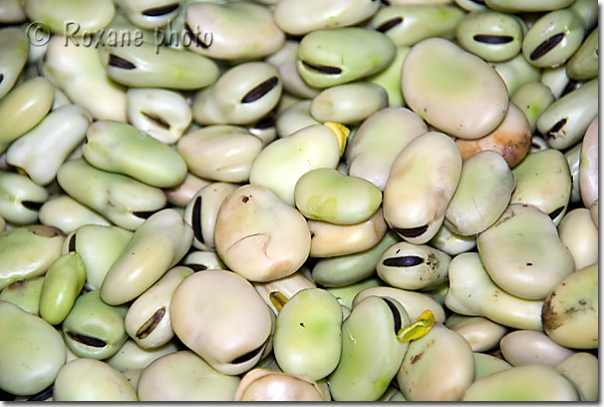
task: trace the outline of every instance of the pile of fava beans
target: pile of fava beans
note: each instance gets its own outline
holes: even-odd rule
[[[0,399],[21,401],[598,401],[598,0],[0,0]]]

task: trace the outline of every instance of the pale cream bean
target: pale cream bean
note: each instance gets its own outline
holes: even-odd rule
[[[598,227],[599,219],[598,200],[597,198],[591,205],[589,209],[592,219],[597,229]]]
[[[379,9],[379,5],[376,1],[364,0],[345,1],[339,0],[328,4],[320,2],[316,4],[312,2],[297,2],[294,0],[279,0],[274,7],[273,12],[273,17],[276,24],[289,35],[298,36],[304,35],[316,30],[356,25],[369,18]]]
[[[16,172],[10,172],[0,171],[0,215],[8,222],[18,225],[26,225],[35,223],[38,219],[38,212],[41,206],[49,200],[49,195],[46,189],[33,182],[27,175],[23,175]]]
[[[157,39],[143,40],[136,43],[118,43],[116,47],[107,45],[99,47],[97,57],[106,71],[106,76],[118,83],[129,87],[152,88],[163,88],[179,90],[197,90],[208,86],[214,83],[220,74],[219,69],[215,61],[198,54],[165,46],[158,43]]]
[[[410,401],[460,401],[474,380],[474,355],[470,346],[463,336],[449,329],[440,323],[436,322],[426,335],[410,342],[409,348],[397,374],[396,379],[405,398]]]
[[[577,391],[572,383],[549,366],[537,365],[527,365],[510,368],[487,376],[474,382],[467,390],[463,397],[463,401],[537,401],[578,401],[579,397]]]
[[[170,302],[172,295],[176,288],[184,279],[193,274],[193,270],[184,266],[177,266],[167,271],[159,280],[136,299],[129,308],[124,321],[127,333],[135,341],[137,345],[144,349],[154,349],[166,344],[173,338],[174,334],[171,325],[171,317]]]
[[[585,207],[591,207],[598,199],[598,182],[599,176],[598,165],[599,161],[598,151],[599,139],[598,135],[599,121],[597,115],[591,122],[584,135],[581,145],[581,149],[579,169],[579,182],[581,197]]]
[[[310,113],[311,100],[300,100],[278,113],[275,124],[277,136],[281,138],[287,137],[306,127],[322,123],[314,119]]]
[[[336,368],[328,378],[331,395],[335,401],[374,401],[380,398],[386,391],[391,381],[395,378],[403,360],[410,347],[410,343],[400,341],[397,335],[401,329],[409,324],[411,320],[404,307],[396,299],[376,296],[369,296],[353,306],[352,313],[343,323],[341,327],[342,345],[342,356]]]
[[[185,220],[193,230],[194,235],[193,246],[201,250],[214,250],[214,232],[217,214],[221,204],[227,195],[237,189],[238,185],[221,182],[217,182],[209,185],[198,191],[189,202],[185,208],[184,217]]]
[[[575,1],[571,0],[559,0],[537,1],[527,3],[521,0],[485,0],[484,2],[488,8],[500,11],[512,13],[525,12],[541,12],[554,10],[564,8],[570,6]]]
[[[176,186],[184,180],[187,170],[186,164],[182,157],[173,149],[165,144],[149,136],[132,126],[124,123],[99,120],[90,125],[86,132],[86,142],[82,148],[82,153],[85,159],[95,167],[101,170],[125,175],[156,188],[167,188]]]
[[[596,263],[575,272],[566,277],[551,293],[544,302],[543,309],[543,325],[545,333],[555,342],[562,346],[575,349],[598,349],[598,264]]]
[[[269,189],[257,184],[249,184],[238,188],[227,196],[218,211],[214,231],[214,242],[218,255],[230,269],[251,281],[269,281],[292,274],[301,267],[309,255],[311,242],[309,227],[304,217],[296,210],[283,202]],[[285,223],[288,228],[282,228]]]
[[[400,238],[394,231],[388,230],[379,242],[371,248],[361,252],[335,257],[320,259],[312,269],[312,279],[315,283],[320,284],[325,287],[343,287],[358,282],[375,274],[375,268],[382,253],[391,245],[401,240]]]
[[[82,226],[87,225],[112,226],[111,222],[99,214],[83,205],[67,195],[59,195],[44,203],[38,212],[38,218],[40,223],[44,225],[54,226],[62,230],[65,234],[69,234]]]
[[[245,128],[231,125],[211,125],[187,133],[178,140],[176,150],[186,163],[189,172],[204,179],[229,183],[247,183],[253,162],[263,149],[263,142],[253,135]]]
[[[480,316],[465,316],[454,313],[447,318],[445,325],[448,328],[456,332],[465,338],[474,352],[484,352],[496,348],[502,338],[508,333],[509,329],[502,325]]]
[[[112,367],[105,362],[97,360],[85,358],[81,358],[67,363],[60,371],[54,384],[53,393],[53,399],[56,401],[138,401],[136,393],[126,378],[116,369]]]
[[[567,213],[562,220],[558,228],[559,235],[562,242],[570,251],[573,257],[575,264],[575,269],[579,270],[598,262],[599,257],[598,242],[598,229],[593,222],[589,209],[585,208],[576,208]]]
[[[449,267],[449,280],[450,288],[445,297],[445,304],[447,308],[457,313],[470,316],[483,316],[505,326],[520,329],[543,330],[541,315],[544,301],[532,300],[527,300],[510,294],[495,285],[485,270],[477,253],[471,252],[460,254],[453,258]]]
[[[258,154],[251,167],[249,175],[249,183],[263,186],[269,189],[279,197],[282,201],[291,206],[295,205],[294,193],[296,184],[302,176],[312,170],[322,168],[330,168],[335,169],[339,162],[345,141],[340,136],[346,133],[335,134],[331,128],[325,125],[319,124],[303,128],[290,136],[276,140],[267,146]]]
[[[474,155],[463,163],[459,184],[447,208],[445,216],[445,223],[455,233],[465,236],[477,235],[495,223],[505,210],[509,203],[516,184],[515,178],[506,161],[499,153],[489,150],[485,150]]]
[[[196,93],[192,104],[193,120],[200,125],[221,124],[243,125],[253,123],[268,114],[272,109],[276,107],[282,92],[282,82],[279,75],[279,71],[273,65],[263,62],[249,62],[237,65],[224,72],[211,86]]]
[[[542,74],[540,80],[540,82],[550,88],[555,98],[558,99],[581,84],[571,80],[566,73],[566,64],[563,65],[555,68],[546,68],[542,70]]]
[[[297,181],[294,191],[294,200],[297,208],[308,219],[327,222],[338,225],[351,225],[367,221],[376,213],[382,202],[382,192],[370,182],[361,178],[344,175],[335,169],[327,168],[319,168],[306,173]]]
[[[51,110],[52,110],[56,109],[64,105],[72,104],[68,97],[65,94],[65,93],[60,90],[55,88],[54,95],[54,101],[53,101]]]
[[[590,33],[574,55],[570,59],[567,64],[567,75],[573,80],[585,82],[598,76],[598,27],[594,27],[596,28]]]
[[[0,377],[0,389],[11,394],[21,396],[33,395],[52,385],[66,360],[65,345],[59,332],[43,319],[28,313],[17,306],[5,301],[0,301],[0,363],[3,373]]]
[[[109,78],[95,48],[87,47],[65,46],[66,37],[54,34],[50,39],[43,63],[42,71],[45,77],[49,79],[55,87],[64,92],[73,104],[80,105],[88,111],[94,119],[105,120],[113,120],[123,122],[127,122],[127,104],[126,89]]]
[[[394,229],[403,239],[411,243],[422,244],[432,239],[443,223],[446,210],[458,184],[461,175],[462,159],[459,150],[452,139],[445,134],[438,132],[428,132],[414,139],[406,145],[396,158],[392,166],[388,180],[384,189],[383,204],[385,218],[390,227]]]
[[[549,87],[538,81],[534,81],[526,84],[521,87],[511,96],[510,101],[515,105],[520,108],[527,118],[530,124],[531,134],[535,134],[538,119],[543,112],[555,101],[555,98]]]
[[[72,104],[63,106],[52,111],[38,124],[11,144],[6,153],[6,159],[9,164],[24,170],[32,180],[39,185],[47,185],[55,179],[59,167],[85,138],[86,131],[92,121],[91,115],[81,106]]]
[[[129,370],[143,370],[154,361],[163,356],[180,351],[181,345],[173,341],[168,342],[165,344],[156,348],[148,349],[141,347],[132,339],[128,339],[122,346],[116,354],[105,360],[106,363],[123,373]]]
[[[385,90],[381,86],[366,82],[353,82],[328,88],[323,90],[316,96],[312,100],[310,111],[311,115],[317,120],[321,122],[330,121],[345,124],[355,124],[361,122],[374,113],[380,110],[388,105],[388,98]]]
[[[536,134],[532,136],[531,143],[531,150],[528,152],[533,153],[548,149],[550,148],[544,138]],[[570,162],[569,165],[570,167]]]
[[[29,0],[24,5],[24,12],[31,21],[41,21],[53,34],[66,35],[72,37],[90,36],[96,32],[106,27],[111,21],[115,14],[115,6],[111,0],[102,0],[93,4],[84,0],[70,1],[53,0],[49,2],[41,0]],[[71,45],[74,46],[84,40],[79,40]]]
[[[202,188],[213,182],[199,177],[198,177],[189,172],[188,171],[183,181],[175,187],[164,189],[167,201],[171,204],[177,207],[185,208],[194,195]]]
[[[434,289],[447,281],[447,271],[451,258],[448,254],[427,245],[418,245],[406,242],[400,242],[391,246],[383,252],[376,266],[377,275],[391,286],[407,290],[427,290]]]
[[[5,96],[0,98],[0,144],[9,144],[36,126],[45,117],[52,107],[55,96],[55,89],[49,80],[43,77],[37,77],[23,82],[18,85],[10,92]]]
[[[401,87],[401,76],[400,74],[404,60],[411,47],[405,46],[396,47],[396,54],[394,60],[384,69],[377,73],[365,78],[366,81],[372,83],[382,86],[385,90],[387,94],[389,107],[405,107],[406,105]]]
[[[252,284],[256,290],[274,313],[278,316],[280,311],[284,305],[289,300],[298,292],[304,289],[312,288],[316,288],[316,284],[304,275],[302,270],[298,270],[294,274],[281,278],[267,282],[253,282]]]
[[[392,166],[397,156],[409,142],[428,131],[427,125],[417,114],[406,108],[391,107],[382,109],[371,115],[359,126],[346,151],[346,160],[349,165],[348,175],[363,178],[371,182],[383,191],[385,186]]]
[[[569,167],[571,179],[571,186],[570,203],[577,203],[582,201],[580,190],[579,176],[580,168],[580,160],[582,145],[582,143],[577,143],[577,144],[563,153],[567,161]]]
[[[138,389],[138,385],[143,369],[131,369],[123,372],[122,373],[122,374],[127,380],[130,384],[136,393]]]
[[[21,23],[27,20],[27,16],[25,14],[23,10],[23,3],[18,0],[6,0],[0,3],[0,23],[7,24]]]
[[[457,7],[445,5],[430,5],[423,2],[420,7],[413,5],[392,4],[387,7],[381,7],[371,20],[369,26],[374,29],[385,34],[398,46],[411,46],[427,38],[439,37],[451,40],[455,39],[456,27],[460,24],[465,13]]]
[[[181,137],[192,122],[192,112],[190,107],[183,96],[177,92],[165,89],[147,88],[130,88],[127,92],[127,106],[128,120],[131,124],[142,132],[165,144],[174,144]]]
[[[129,0],[118,0],[114,2],[119,7],[121,12],[134,24],[145,29],[154,29],[164,27],[175,19],[184,6],[183,0],[155,0],[151,1]]]
[[[452,136],[471,140],[480,138],[492,131],[501,123],[508,108],[508,91],[501,77],[482,59],[464,50],[450,41],[440,38],[431,38],[422,41],[414,46],[407,55],[403,64],[401,84],[407,105],[416,113],[434,127]]]
[[[491,63],[492,68],[499,74],[505,84],[509,95],[513,95],[516,91],[526,84],[535,81],[539,81],[541,78],[542,69],[532,65],[520,54],[508,61],[502,62]]]
[[[5,301],[16,305],[25,311],[35,316],[39,316],[40,297],[45,277],[44,275],[35,277],[19,280],[7,286],[0,291],[0,301]]]
[[[277,138],[276,125],[276,111],[272,111],[266,116],[260,119],[255,123],[248,125],[247,126],[248,131],[262,141],[262,145],[265,146],[269,144]]]
[[[278,51],[285,41],[285,35],[273,20],[273,15],[269,7],[246,2],[231,2],[223,4],[213,4],[209,2],[193,2],[186,7],[184,32],[188,34],[192,40],[189,50],[213,59],[224,60],[251,60],[266,57]]]
[[[530,365],[544,365],[554,368],[560,363],[575,353],[575,351],[559,345],[552,340],[544,333],[539,331],[523,330],[518,330],[507,334],[500,340],[500,349],[505,360],[513,366]]]
[[[480,353],[474,352],[475,362],[475,377],[474,381],[480,380],[482,378],[501,371],[512,368],[510,364],[504,360],[498,357],[494,356],[490,354]]]
[[[526,116],[519,107],[509,102],[507,111],[502,122],[493,131],[481,138],[474,140],[455,139],[455,141],[462,155],[464,161],[473,155],[481,151],[488,150],[496,151],[504,157],[510,168],[515,167],[528,153],[531,147],[531,135],[530,124]]]
[[[576,270],[572,254],[560,239],[555,225],[548,215],[531,205],[515,204],[510,204],[506,210],[495,224],[480,234],[476,238],[478,252],[481,261],[490,277],[495,283],[510,294],[526,299],[535,300],[544,300],[560,282]]]
[[[32,225],[27,227],[11,228],[0,233],[0,290],[14,282],[24,279],[43,275],[48,269],[61,255],[61,247],[66,235],[60,230],[52,226]]]
[[[123,250],[131,238],[134,233],[116,226],[110,226],[87,224],[79,227],[65,238],[62,249],[62,254],[75,251],[80,255],[85,266],[86,272],[86,282],[85,287],[89,290],[95,290],[100,289],[103,281],[110,267]]]
[[[551,148],[562,150],[572,146],[581,140],[590,124],[598,114],[597,102],[599,90],[597,77],[587,82],[579,88],[561,97],[544,111],[539,117],[537,124],[537,128],[547,141]]]
[[[342,346],[341,326],[343,317],[341,307],[336,298],[326,290],[318,288],[309,288],[298,291],[286,302],[277,316],[273,345],[275,358],[283,372],[291,374],[304,374],[316,381],[324,378],[334,371],[340,361]]]
[[[577,352],[556,366],[555,370],[561,374],[573,383],[579,394],[581,401],[597,401],[599,397],[599,365],[598,358],[591,353],[581,352]]]
[[[2,98],[13,89],[18,79],[26,64],[28,58],[30,45],[28,37],[23,30],[16,27],[7,27],[0,29],[0,55],[2,55],[2,60],[0,63],[0,98]]]
[[[353,308],[364,299],[370,296],[389,297],[397,300],[404,307],[408,314],[411,321],[415,321],[425,310],[430,310],[434,316],[436,322],[444,323],[445,319],[445,313],[442,306],[428,295],[423,293],[386,286],[377,286],[375,287],[368,287],[360,291],[354,298],[352,305]]]
[[[187,267],[191,269],[195,272],[211,269],[216,269],[227,270],[226,266],[215,251],[190,251],[183,259],[180,264]]]
[[[60,166],[57,175],[57,180],[62,189],[72,198],[94,210],[118,226],[130,230],[134,230],[140,226],[148,216],[164,207],[166,203],[166,197],[160,189],[150,186],[124,175],[100,170],[87,163],[85,159],[73,159],[67,161]]]
[[[396,53],[396,47],[386,35],[371,29],[358,27],[340,27],[338,28],[324,29],[313,31],[305,35],[300,42],[298,50],[297,67],[299,74],[308,85],[319,88],[325,88],[354,81],[379,72],[392,62]]]
[[[172,297],[171,308],[172,328],[180,340],[215,369],[224,374],[236,375],[248,371],[259,361],[268,343],[273,325],[272,319],[274,315],[253,287],[247,280],[235,273],[223,270],[207,270],[189,276],[178,286]]]
[[[323,395],[316,382],[311,379],[306,375],[296,375],[279,372],[275,372],[268,369],[255,368],[244,375],[235,392],[233,401],[324,401]]]
[[[552,149],[542,151],[530,154],[512,170],[514,176],[516,180],[516,186],[510,200],[510,204],[526,204],[536,207],[549,216],[557,227],[567,210],[571,192],[571,177],[568,162],[565,157],[559,150]]]
[[[283,90],[292,95],[303,98],[311,99],[319,94],[319,90],[309,86],[303,81],[298,72],[296,67],[297,53],[299,42],[292,40],[286,40],[280,50],[266,58],[265,62],[275,66],[279,70],[279,74],[283,82]]]
[[[141,401],[233,401],[235,392],[240,382],[240,378],[236,376],[226,375],[217,371],[201,358],[190,350],[182,350],[162,357],[154,361],[142,371],[138,384],[138,396]]]
[[[138,227],[122,252],[111,266],[106,275],[100,290],[103,301],[112,305],[123,304],[136,298],[144,292],[162,277],[166,272],[180,261],[191,247],[193,232],[178,212],[173,209],[164,209],[154,214]]]
[[[476,245],[475,237],[471,236],[462,236],[455,233],[444,223],[443,224],[436,234],[428,243],[430,245],[452,256],[468,251],[472,250]]]

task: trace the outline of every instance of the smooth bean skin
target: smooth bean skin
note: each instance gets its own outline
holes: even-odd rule
[[[0,171],[0,215],[7,221],[19,225],[27,225],[35,223],[38,217],[38,209],[50,198],[47,190],[32,181],[28,176],[13,172]]]
[[[361,122],[374,113],[380,110],[388,105],[388,100],[386,92],[381,86],[366,82],[354,82],[336,86],[325,89],[312,99],[310,110],[311,115],[320,122],[330,121],[345,124],[353,124]]]
[[[126,330],[129,336],[135,341],[137,345],[144,349],[155,349],[166,344],[173,338],[174,334],[171,324],[170,300],[174,291],[183,280],[193,274],[193,270],[187,267],[177,266],[165,272],[164,276],[142,294],[130,305],[124,321]]]
[[[598,166],[599,168],[598,152],[599,138],[598,136],[599,120],[597,115],[590,124],[585,133],[581,144],[581,148],[579,170],[579,184],[582,201],[585,207],[591,207],[598,199],[598,185],[599,177]]]
[[[315,381],[328,376],[336,367],[340,360],[342,341],[341,333],[342,309],[336,298],[326,290],[318,288],[310,288],[301,290],[292,296],[283,307],[277,316],[273,345],[275,358],[283,372],[293,374],[305,374]]]
[[[275,120],[275,126],[278,138],[283,138],[294,134],[299,130],[312,125],[321,124],[320,122],[313,118],[310,112],[311,100],[301,100],[296,102],[279,112]]]
[[[79,227],[65,239],[61,252],[63,254],[74,251],[79,254],[85,266],[86,274],[86,281],[85,286],[89,291],[100,289],[107,272],[113,263],[121,253],[133,235],[133,232],[114,226],[94,225],[88,224]]]
[[[400,242],[391,246],[384,251],[377,264],[376,269],[378,276],[391,286],[408,290],[429,290],[437,287],[446,282],[447,278],[447,271],[450,260],[450,256],[443,252],[426,245],[417,245],[406,242]]]
[[[7,27],[0,30],[0,52],[3,56],[0,66],[0,74],[2,74],[2,82],[0,82],[0,98],[2,98],[13,89],[27,61],[30,48],[28,36],[21,30],[15,27]]]
[[[383,285],[383,281],[377,276],[373,276],[349,285],[338,287],[334,287],[325,289],[336,297],[336,298],[341,305],[351,311],[353,301],[356,295],[360,292],[366,288],[381,286]]]
[[[384,189],[383,198],[384,217],[391,228],[397,232],[403,239],[411,243],[420,244],[426,243],[433,237],[444,222],[446,210],[458,184],[461,175],[462,165],[461,155],[453,140],[447,134],[432,131],[425,133],[409,142],[399,154],[392,166],[388,180]]]
[[[534,81],[526,84],[521,87],[511,96],[510,101],[515,105],[520,108],[527,118],[530,124],[531,134],[536,132],[537,121],[540,116],[555,100],[555,98],[550,88],[538,81]]]
[[[299,42],[287,38],[280,50],[268,57],[265,61],[274,66],[279,70],[279,74],[283,82],[283,91],[296,97],[312,99],[319,94],[319,90],[309,86],[303,81],[298,72],[296,67],[297,53]]]
[[[80,227],[86,225],[91,225],[110,226],[111,224],[108,220],[99,214],[78,202],[67,195],[60,195],[44,203],[38,212],[38,219],[41,224],[57,227],[67,234],[73,232]]]
[[[539,81],[541,78],[541,71],[543,70],[532,65],[520,54],[508,61],[491,63],[491,65],[499,75],[505,84],[509,95],[513,95],[518,89],[527,83],[534,81]]]
[[[182,350],[164,356],[155,360],[144,369],[139,380],[137,393],[140,401],[233,401],[235,392],[240,382],[240,378],[236,376],[226,375],[217,371],[200,357],[190,350]]]
[[[202,188],[213,182],[194,175],[188,171],[183,182],[175,187],[164,189],[164,193],[168,202],[176,207],[185,208],[195,194]]]
[[[573,273],[560,282],[546,299],[543,306],[543,323],[544,331],[553,341],[562,346],[574,349],[596,349],[598,345],[598,331],[596,321],[598,317],[598,264],[596,263]]]
[[[298,292],[305,289],[316,288],[316,284],[306,277],[304,268],[291,275],[278,279],[263,283],[259,282],[254,282],[253,285],[256,290],[275,315],[278,316],[281,310],[286,303]]]
[[[544,365],[555,368],[555,367],[576,352],[557,344],[544,333],[535,331],[523,330],[518,330],[507,334],[500,340],[500,348],[504,359],[513,366],[530,365],[535,364]]]
[[[235,273],[224,270],[206,270],[187,277],[174,292],[170,305],[173,330],[180,340],[191,350],[200,356],[211,366],[223,374],[236,375],[248,371],[259,361],[272,333],[273,321],[273,314],[248,280]]]
[[[107,272],[100,289],[102,299],[108,304],[113,305],[123,304],[136,298],[144,292],[163,276],[169,269],[177,264],[184,256],[192,245],[193,231],[176,210],[168,208],[160,211],[151,216],[140,226],[136,230],[127,244]]]
[[[498,357],[494,356],[490,354],[474,352],[475,364],[475,377],[474,381],[480,380],[482,378],[501,371],[512,368],[510,364],[504,360]]]
[[[562,0],[538,1],[527,3],[521,0],[485,0],[485,4],[489,8],[499,11],[514,13],[521,12],[540,12],[561,9],[572,5],[576,0]]]
[[[340,362],[328,379],[331,395],[335,401],[368,401],[377,400],[386,391],[389,384],[396,375],[405,354],[409,346],[408,342],[399,342],[396,336],[400,328],[409,324],[410,319],[402,305],[396,299],[370,296],[353,306],[352,313],[342,324],[342,352]]]
[[[136,393],[128,381],[120,372],[103,361],[87,358],[80,358],[72,361],[68,363],[60,370],[54,385],[53,392],[53,399],[56,401],[138,401]]]
[[[379,8],[379,3],[370,0],[340,1],[331,2],[329,5],[321,2],[316,3],[312,2],[298,2],[294,0],[280,0],[276,2],[273,11],[273,18],[276,24],[286,33],[293,36],[297,36],[304,35],[317,30],[355,25],[371,17]]]
[[[335,169],[340,159],[340,144],[333,131],[323,124],[319,124],[302,128],[290,136],[276,140],[264,148],[258,155],[252,164],[249,175],[249,184],[258,184],[269,189],[288,205],[295,206],[295,187],[299,179],[305,174],[314,169],[325,168]]]
[[[165,0],[140,1],[134,0],[118,0],[114,3],[120,7],[120,11],[134,24],[142,28],[151,29],[159,28],[173,21],[177,16],[183,7],[183,1]]]
[[[53,383],[66,359],[65,346],[60,334],[57,330],[41,318],[28,313],[17,306],[5,301],[0,301],[0,389],[15,395],[31,395],[42,391]]]
[[[450,41],[440,38],[429,38],[414,45],[405,58],[401,75],[401,86],[407,105],[429,124],[452,136],[469,140],[481,138],[496,128],[503,119],[508,107],[508,92],[503,81],[484,60],[464,50]]]
[[[216,269],[227,270],[226,266],[219,257],[215,251],[192,251],[185,256],[181,262],[183,266],[185,266],[191,269],[195,272],[201,271],[209,269]]]
[[[102,29],[108,25],[115,15],[115,7],[112,1],[107,0],[103,0],[93,4],[83,0],[75,1],[68,1],[54,0],[50,1],[28,0],[24,5],[24,12],[31,21],[40,21],[46,25],[52,33],[62,34],[69,33],[70,36],[82,36],[84,32],[93,33]]]
[[[569,167],[571,179],[571,187],[570,202],[575,203],[580,202],[582,199],[580,191],[579,179],[580,157],[582,147],[582,143],[578,143],[573,147],[564,152],[564,155],[567,161]]]
[[[51,109],[55,96],[54,87],[48,79],[40,77],[30,79],[19,84],[6,95],[0,98],[0,143],[10,143],[36,126],[46,115]]]
[[[398,46],[393,60],[387,67],[376,73],[365,78],[365,81],[378,85],[385,89],[387,96],[387,105],[390,107],[405,107],[406,105],[401,87],[401,79],[400,74],[404,60],[411,47],[405,46]]]
[[[251,281],[269,281],[292,274],[302,266],[310,252],[310,230],[304,217],[296,210],[283,202],[267,188],[256,184],[251,184],[240,187],[226,196],[218,212],[214,232],[214,241],[217,253],[229,268]],[[282,224],[288,224],[288,228],[281,228]]]
[[[579,394],[581,401],[597,401],[599,394],[598,378],[599,374],[598,369],[598,358],[591,353],[583,352],[577,352],[566,359],[555,367],[555,370],[561,374],[573,383]]]
[[[447,208],[445,215],[445,221],[448,227],[455,233],[465,236],[477,235],[495,223],[508,206],[516,184],[515,178],[506,161],[499,153],[489,150],[485,150],[474,155],[463,163],[459,184]]]
[[[69,313],[61,325],[66,344],[74,354],[81,358],[101,360],[106,359],[117,353],[128,337],[125,330],[124,321],[128,306],[112,306],[102,301],[99,290],[94,290],[78,297]]]
[[[299,211],[308,219],[319,220],[339,225],[351,225],[368,220],[378,209],[382,202],[382,195],[379,189],[371,183],[361,178],[346,176],[333,169],[325,168],[312,170],[300,177],[296,184],[294,191],[294,200]]]
[[[3,2],[0,6],[0,22],[5,24],[18,23],[25,21],[27,17],[24,12],[22,4],[17,1],[19,0],[10,0]]]
[[[17,281],[7,286],[0,291],[0,301],[5,301],[16,305],[25,311],[35,316],[39,316],[39,310],[40,296],[44,282],[45,276],[38,276]]]
[[[481,352],[488,351],[494,348],[499,344],[501,339],[508,333],[509,329],[486,318],[477,316],[464,316],[454,313],[447,318],[445,326],[463,336],[469,344],[473,352]]]
[[[257,368],[249,371],[245,374],[236,390],[234,397],[234,401],[324,401],[323,394],[315,382],[305,375],[296,375],[272,371],[268,369]]]
[[[129,370],[140,370],[141,372],[154,361],[163,356],[180,351],[181,346],[174,341],[171,341],[159,347],[151,349],[145,349],[137,345],[133,339],[128,339],[116,354],[105,360],[106,363],[123,373]]]
[[[0,233],[0,290],[17,281],[27,278],[43,275],[48,269],[61,255],[61,247],[65,238],[65,234],[55,227],[38,225],[9,229]]]
[[[562,242],[570,251],[573,257],[575,265],[575,269],[579,270],[598,262],[599,258],[598,241],[598,229],[591,217],[589,209],[585,208],[577,208],[566,213],[558,228],[559,235]]]
[[[471,316],[483,316],[505,326],[518,329],[543,330],[543,325],[541,317],[541,311],[543,307],[543,301],[523,299],[505,292],[493,282],[482,265],[479,255],[473,252],[459,254],[453,258],[449,267],[449,283],[450,287],[445,297],[445,304],[447,308],[459,314]]]
[[[598,27],[596,27],[587,37],[576,52],[570,59],[567,64],[566,72],[570,79],[583,82],[588,81],[598,76]]]
[[[462,400],[464,401],[578,401],[579,397],[577,392],[572,383],[550,367],[541,365],[528,365],[509,368],[490,375],[476,381],[468,388]]]
[[[309,85],[321,89],[346,83],[374,74],[387,66],[394,58],[396,53],[395,44],[385,35],[373,30],[357,27],[342,27],[329,29],[317,30],[306,34],[300,42],[298,50],[297,69],[303,80]]]
[[[53,263],[46,273],[45,278],[40,297],[40,316],[52,325],[58,325],[67,317],[83,287],[86,279],[86,272],[84,264],[80,256],[75,252],[71,252],[63,255]]]
[[[176,150],[185,162],[189,172],[204,179],[222,182],[239,183],[244,183],[248,181],[253,162],[263,149],[262,141],[241,126],[225,125],[211,125],[187,133],[180,138],[176,145]]]
[[[398,155],[409,142],[429,131],[426,123],[414,112],[406,108],[391,107],[382,109],[368,117],[358,128],[346,151],[346,160],[349,166],[348,175],[362,178],[371,182],[383,191],[387,182],[391,167]]]
[[[474,377],[474,356],[470,346],[463,336],[439,323],[435,323],[431,330],[424,336],[410,342],[408,350],[397,374],[396,379],[405,398],[410,401],[458,401],[462,399],[466,390],[472,384]]]

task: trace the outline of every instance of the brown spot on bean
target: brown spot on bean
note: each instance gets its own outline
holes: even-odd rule
[[[411,364],[414,364],[421,359],[424,353],[425,352],[421,352],[421,353],[416,355],[412,357],[411,362]]]

